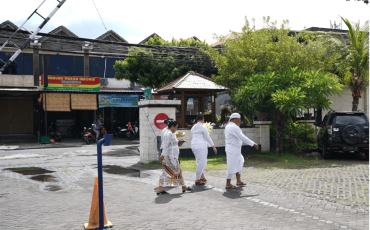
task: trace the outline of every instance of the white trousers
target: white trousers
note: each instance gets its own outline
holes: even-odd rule
[[[204,172],[205,168],[207,164],[207,160],[208,150],[207,146],[205,144],[205,147],[195,146],[193,147],[192,145],[192,150],[195,156],[196,160],[196,180],[200,180],[201,176]]]

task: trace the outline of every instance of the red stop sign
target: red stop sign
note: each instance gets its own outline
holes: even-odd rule
[[[154,122],[155,126],[159,129],[163,129],[167,126],[164,122],[164,120],[168,119],[169,118],[166,114],[162,113],[159,114],[155,117]]]

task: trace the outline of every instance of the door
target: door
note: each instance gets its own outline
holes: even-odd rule
[[[32,134],[32,112],[33,105],[32,100],[23,99],[17,100],[12,100],[2,99],[0,102],[0,134]]]

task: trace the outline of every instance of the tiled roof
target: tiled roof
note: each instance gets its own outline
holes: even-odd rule
[[[64,26],[62,25],[58,27],[48,33],[49,34],[59,35],[58,34],[58,33],[62,33],[62,32],[66,34],[68,35],[66,36],[78,38],[78,36]],[[44,41],[48,39],[47,37],[43,37],[39,39],[42,41]]]
[[[49,34],[56,34],[62,32],[66,33],[67,35],[71,37],[75,37],[77,38],[78,36],[64,26],[62,25],[49,32]]]
[[[101,35],[97,38],[95,39],[100,40],[107,40],[107,37],[109,41],[109,34],[112,38],[113,36],[112,41],[113,39],[114,38],[119,42],[128,43],[128,42],[114,31],[112,30],[110,30],[105,33]]]
[[[158,34],[154,33],[152,34],[137,44],[145,45],[148,41],[150,38],[154,38],[155,34],[158,38],[161,38]]]
[[[226,39],[230,39],[234,40],[240,36],[241,36],[241,33],[237,33],[237,35],[236,35],[231,32],[230,33],[223,37],[223,38],[212,45],[213,47],[221,45],[225,42]]]
[[[196,89],[215,90],[221,91],[227,89],[226,87],[218,85],[212,81],[213,80],[209,78],[193,71],[189,71],[184,75],[166,84],[161,87],[154,90],[154,92],[160,93],[161,92],[174,89]]]
[[[4,28],[9,27],[12,29],[16,29],[15,30],[19,28],[15,25],[15,24],[8,20],[4,21],[4,22],[0,24],[0,28]]]

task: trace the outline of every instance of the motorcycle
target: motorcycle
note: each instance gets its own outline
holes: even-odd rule
[[[134,139],[139,138],[139,129],[137,123],[138,122],[134,122],[134,124],[132,127],[131,122],[127,122],[129,123],[126,125],[128,128],[126,134],[128,138],[130,141]]]
[[[56,125],[53,123],[51,123],[48,129],[48,131],[50,138],[55,140],[55,142],[61,142],[62,137],[60,133],[58,133],[60,132],[56,130]]]
[[[85,126],[84,128],[84,132],[82,133],[83,139],[88,145],[91,143],[96,142],[96,135],[93,129],[90,126],[87,130]],[[99,139],[103,138],[103,136],[107,134],[106,130],[102,125],[100,128],[100,132],[98,138]]]
[[[119,137],[123,136],[123,132],[126,130],[121,128],[121,123],[119,121],[115,121],[114,124],[114,126],[113,135],[117,136],[121,136]]]

